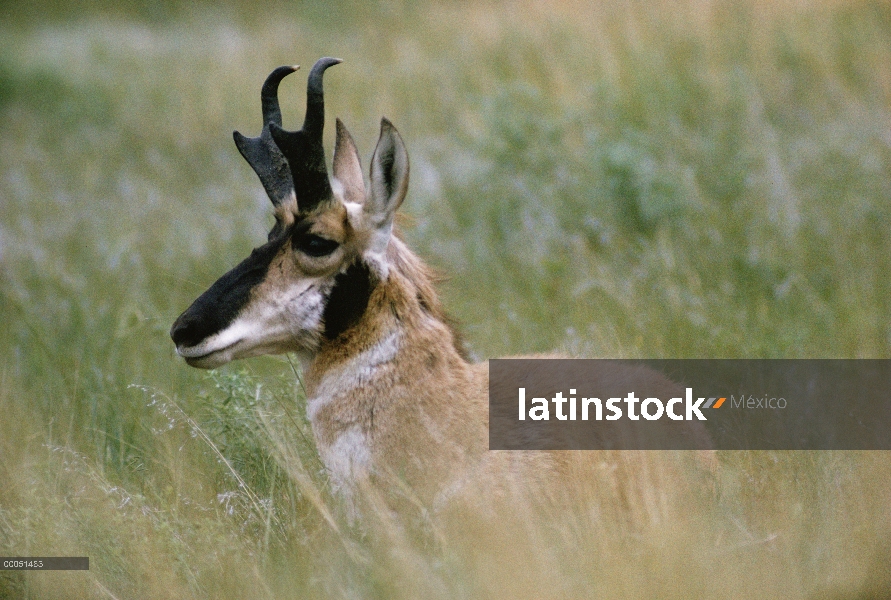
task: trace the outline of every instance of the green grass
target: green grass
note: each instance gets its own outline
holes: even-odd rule
[[[232,128],[254,136],[260,127],[258,88],[272,67],[334,55],[346,60],[326,76],[329,150],[335,114],[345,119],[367,164],[382,114],[394,121],[410,150],[412,178],[403,232],[410,245],[451,279],[441,290],[477,358],[561,349],[593,357],[891,357],[891,9],[883,2],[757,3],[712,2],[463,4],[355,3],[324,9],[281,2],[262,12],[235,0],[221,4],[11,3],[0,9],[0,485],[0,555],[90,555],[90,573],[0,573],[0,598],[436,597],[528,596],[887,598],[891,524],[891,458],[881,453],[729,453],[721,456],[716,505],[699,507],[695,525],[680,519],[638,531],[572,521],[517,533],[541,551],[507,556],[511,538],[488,553],[461,536],[429,545],[380,527],[351,526],[328,489],[303,412],[301,389],[289,363],[281,358],[255,359],[208,374],[187,368],[175,355],[166,331],[189,302],[263,240],[271,221],[267,198],[230,140]],[[285,126],[297,127],[303,108],[303,75],[282,84]]]

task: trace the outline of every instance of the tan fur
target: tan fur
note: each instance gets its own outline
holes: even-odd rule
[[[501,502],[508,508],[521,499],[533,504],[562,505],[581,501],[602,515],[619,507],[654,518],[665,498],[662,490],[677,489],[678,485],[661,486],[689,467],[686,454],[662,452],[502,452],[488,450],[488,364],[470,364],[436,294],[434,273],[392,233],[394,214],[405,196],[408,183],[408,157],[397,131],[384,119],[371,167],[371,183],[367,193],[361,187],[362,175],[354,143],[339,121],[333,176],[342,184],[332,200],[319,204],[311,214],[279,214],[279,220],[309,227],[309,232],[340,244],[329,256],[313,257],[294,249],[284,241],[271,263],[265,280],[255,288],[244,314],[289,310],[294,323],[307,322],[306,330],[292,330],[289,337],[281,338],[281,326],[270,340],[264,323],[279,324],[271,317],[247,319],[236,332],[245,337],[218,359],[194,358],[196,366],[215,366],[235,357],[299,350],[306,366],[307,410],[319,452],[335,487],[355,504],[360,491],[383,495],[391,508],[407,502],[426,514],[447,512],[457,505],[488,511]],[[335,285],[335,278],[357,259],[367,264],[374,284],[367,306],[358,321],[333,339],[323,339],[319,307],[293,308],[305,295],[318,300]],[[681,395],[676,385],[656,373],[605,365],[591,375],[592,381],[635,377],[644,396]],[[684,428],[706,448],[708,438],[698,426],[668,424],[668,428]],[[699,455],[707,464],[714,459],[708,453]]]
[[[646,463],[668,476],[680,461],[678,453],[625,452],[488,451],[488,365],[467,363],[457,348],[454,332],[445,322],[428,268],[395,237],[389,249],[390,277],[374,291],[366,315],[358,325],[334,341],[323,344],[306,372],[307,394],[312,401],[330,374],[343,368],[350,360],[397,331],[402,343],[393,359],[380,366],[373,377],[335,395],[311,417],[314,434],[323,459],[339,437],[355,426],[366,436],[371,458],[369,469],[355,475],[354,485],[360,487],[367,481],[377,481],[392,490],[410,489],[420,504],[436,512],[454,501],[465,507],[484,498],[488,504],[499,498],[508,503],[531,493],[537,502],[566,502],[568,496],[577,496],[598,478],[598,471],[605,468],[622,483],[613,482],[610,492],[621,504],[627,501],[634,477]],[[644,395],[680,394],[677,386],[656,373],[614,371],[598,374],[610,378],[634,377]],[[578,478],[589,477],[587,484]]]
[[[298,213],[296,200],[290,199],[289,201],[281,203],[275,206],[273,211],[277,221],[278,221],[285,227],[289,226],[293,224]]]
[[[346,390],[334,397],[313,417],[313,428],[320,448],[333,444],[339,434],[357,424],[367,436],[376,470],[402,478],[429,499],[442,482],[455,478],[467,459],[484,453],[487,442],[487,371],[484,365],[471,365],[465,362],[455,346],[452,331],[441,319],[440,308],[421,263],[402,243],[394,239],[388,257],[392,267],[388,280],[378,285],[371,297],[365,316],[359,324],[335,340],[323,345],[309,366],[306,377],[307,394],[312,399],[327,375],[389,335],[399,335],[399,348],[393,359],[381,365],[365,385]],[[428,476],[436,472],[439,483]]]

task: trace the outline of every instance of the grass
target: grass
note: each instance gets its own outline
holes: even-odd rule
[[[413,165],[403,231],[411,246],[451,278],[442,291],[477,358],[562,349],[581,355],[611,357],[891,357],[891,12],[882,2],[593,2],[452,4],[358,3],[324,9],[279,2],[264,11],[234,0],[218,4],[54,3],[3,5],[0,29],[0,549],[0,555],[90,555],[89,573],[0,573],[0,598],[469,597],[493,596],[887,598],[891,493],[891,459],[884,453],[726,453],[721,456],[716,502],[695,507],[696,520],[679,517],[638,529],[582,519],[518,526],[479,549],[473,533],[429,544],[380,526],[352,526],[328,488],[304,417],[300,385],[286,359],[258,358],[207,374],[190,369],[174,356],[166,330],[192,299],[263,240],[271,220],[264,192],[229,140],[232,128],[254,136],[259,129],[258,86],[273,67],[335,54],[346,60],[326,77],[329,112],[346,120],[367,162],[382,114],[392,119],[406,140]],[[303,78],[282,84],[286,125],[301,121]]]

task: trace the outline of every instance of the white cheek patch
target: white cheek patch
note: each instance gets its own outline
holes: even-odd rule
[[[301,281],[286,288],[280,296],[272,296],[264,302],[263,310],[265,314],[264,321],[269,323],[279,321],[293,332],[319,329],[326,299],[323,289],[327,290],[332,284],[323,280],[315,279]]]
[[[323,407],[329,404],[338,397],[349,396],[357,389],[366,386],[372,382],[384,368],[386,364],[392,361],[398,353],[401,343],[401,334],[398,330],[391,333],[370,348],[360,353],[344,364],[328,372],[318,386],[313,397],[307,400],[307,416],[311,423]]]
[[[250,322],[253,328],[251,344],[253,348],[249,355],[285,352],[296,349],[315,350],[321,337],[322,321],[326,297],[324,290],[330,287],[331,283],[324,280],[309,279],[298,282],[274,294],[270,294],[252,305],[241,319]]]
[[[305,279],[279,291],[251,301],[228,327],[204,340],[196,346],[176,349],[184,358],[201,359],[203,366],[213,367],[222,365],[234,359],[299,350],[314,351],[321,338],[322,322],[327,290],[333,284],[329,281],[316,279]]]

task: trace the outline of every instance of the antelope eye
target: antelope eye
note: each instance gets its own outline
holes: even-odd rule
[[[300,252],[312,257],[320,257],[329,255],[340,246],[338,242],[315,235],[302,236],[297,242],[296,247]]]

